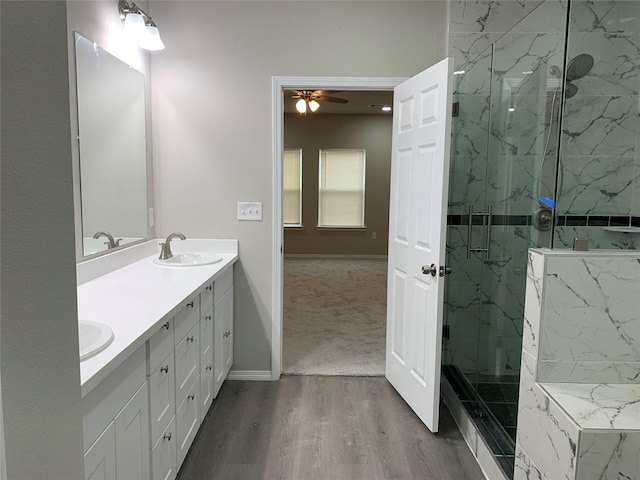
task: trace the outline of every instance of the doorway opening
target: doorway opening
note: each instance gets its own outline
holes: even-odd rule
[[[343,92],[376,91],[388,92],[405,79],[399,78],[354,78],[290,77],[273,77],[273,107],[274,117],[273,140],[273,176],[274,208],[273,229],[274,233],[273,246],[273,287],[272,372],[272,379],[279,379],[283,370],[284,296],[284,276],[285,268],[284,257],[285,253],[284,246],[283,191],[283,157],[285,146],[285,100],[291,90],[302,91],[329,90],[342,92],[334,96],[342,98]],[[298,270],[305,270],[303,263],[318,259],[302,254],[306,258],[292,259],[292,263],[297,263]],[[315,215],[308,219],[308,229],[318,230],[322,236],[323,229],[318,229]],[[371,235],[363,225],[361,230],[363,235]],[[307,117],[317,114],[307,112]],[[334,307],[340,309],[339,304]],[[388,219],[385,227],[388,228]],[[297,270],[294,264],[293,271]],[[298,293],[293,291],[294,296]]]

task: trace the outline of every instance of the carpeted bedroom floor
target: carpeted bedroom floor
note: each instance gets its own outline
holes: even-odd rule
[[[329,259],[287,258],[284,262],[283,374],[298,375],[327,375],[372,376],[384,375],[385,360],[387,260],[353,259]]]

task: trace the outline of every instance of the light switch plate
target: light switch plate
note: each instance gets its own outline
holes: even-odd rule
[[[262,221],[262,202],[237,202],[237,219],[243,221]]]

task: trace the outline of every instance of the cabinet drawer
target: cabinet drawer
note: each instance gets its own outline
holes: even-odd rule
[[[199,295],[195,295],[185,302],[182,309],[175,315],[174,320],[175,344],[177,345],[193,327],[199,321],[200,315],[200,308]]]
[[[152,467],[151,478],[154,480],[171,480],[175,479],[177,474],[176,449],[177,437],[175,425],[175,415],[161,435],[151,453],[151,469]]]
[[[116,456],[115,433],[115,426],[113,420],[97,439],[85,453],[84,458],[85,480],[106,480],[116,478]]]
[[[213,304],[214,287],[214,283],[212,282],[208,285],[207,285],[203,291],[201,291],[200,295],[201,313],[203,314],[212,308]]]
[[[188,390],[186,397],[178,408],[176,412],[177,448],[177,469],[179,469],[193,441],[201,423],[200,412],[200,377],[198,376]]]
[[[176,385],[175,389],[176,403],[178,405],[183,401],[187,394],[187,390],[191,387],[200,370],[199,363],[200,356],[199,335],[199,324],[196,324],[186,335],[184,339],[176,346],[175,353],[176,378],[175,379]]]
[[[170,318],[160,326],[147,343],[147,375],[148,375],[159,367],[161,363],[168,354],[173,351],[174,341],[173,327],[174,323],[173,318]]]
[[[214,303],[216,303],[233,284],[233,266],[230,266],[219,278],[215,280],[214,291]]]
[[[162,362],[157,369],[150,375],[148,380],[149,392],[150,414],[151,440],[151,444],[154,445],[173,417],[175,412],[175,378],[174,355],[173,350]]]

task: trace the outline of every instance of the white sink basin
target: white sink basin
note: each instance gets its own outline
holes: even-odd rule
[[[80,359],[81,361],[94,355],[107,348],[112,341],[114,336],[112,329],[108,325],[101,323],[81,320],[78,325],[79,331],[79,339]]]
[[[171,258],[166,260],[162,260],[156,257],[153,261],[156,264],[164,266],[195,266],[206,265],[216,263],[222,261],[222,256],[217,254],[205,252],[207,253],[186,253],[176,254]]]

